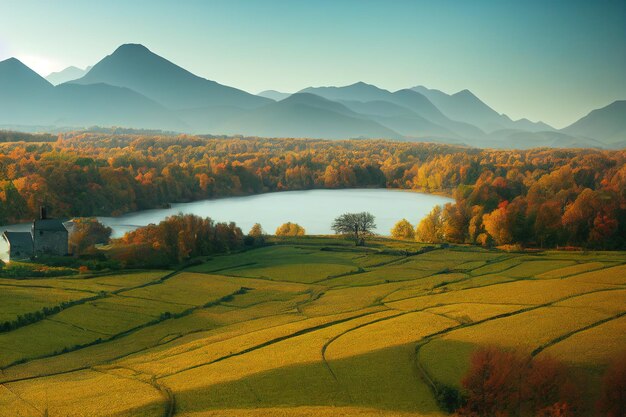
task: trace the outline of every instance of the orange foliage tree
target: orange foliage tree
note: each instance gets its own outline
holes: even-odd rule
[[[565,366],[561,363],[549,357],[535,358],[517,351],[505,350],[495,347],[487,347],[476,350],[471,357],[470,369],[462,381],[467,397],[467,403],[457,411],[457,415],[466,417],[553,416],[572,417],[580,415],[578,402],[579,392],[577,385]]]

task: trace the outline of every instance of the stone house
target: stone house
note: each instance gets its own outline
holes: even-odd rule
[[[57,256],[64,256],[69,254],[69,234],[67,229],[62,220],[49,218],[47,216],[46,207],[40,208],[40,218],[33,221],[30,232],[15,232],[5,231],[2,236],[7,243],[9,248],[9,260],[19,260],[27,259],[44,255]]]

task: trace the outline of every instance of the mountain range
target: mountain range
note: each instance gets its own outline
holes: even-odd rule
[[[74,66],[70,66],[58,72],[53,72],[44,78],[53,85],[57,85],[80,78],[86,74],[91,69],[91,65],[84,69],[79,68]]]
[[[467,89],[451,95],[438,90],[418,86],[392,92],[363,82],[341,87],[309,87],[292,94],[269,90],[256,95],[197,76],[138,44],[124,44],[94,65],[83,70],[73,67],[51,74],[45,79],[13,57],[0,63],[0,128],[22,128],[47,126],[50,130],[66,128],[83,128],[96,125],[168,130],[177,132],[275,137],[344,138],[376,138],[400,140],[445,142],[478,147],[512,148],[545,147],[575,147],[618,148],[626,146],[626,101],[618,101],[596,110],[566,128],[558,130],[542,122],[532,122],[526,119],[514,120],[494,110]]]

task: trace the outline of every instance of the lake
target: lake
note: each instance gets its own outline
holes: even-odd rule
[[[277,192],[241,197],[232,197],[177,204],[172,204],[171,208],[146,210],[115,217],[99,217],[100,221],[113,229],[113,237],[120,237],[126,232],[151,223],[157,223],[168,216],[180,213],[188,213],[211,218],[216,221],[234,221],[246,234],[254,223],[260,223],[268,234],[273,234],[278,226],[289,221],[297,223],[306,229],[307,234],[332,234],[331,225],[335,217],[343,213],[368,211],[376,217],[376,233],[389,236],[391,227],[399,220],[405,218],[416,225],[436,205],[442,205],[453,200],[446,197],[403,190],[383,189],[343,189],[341,190],[314,190]],[[0,227],[0,235],[4,230],[25,231],[30,230],[30,223]],[[7,248],[3,239],[0,239],[0,252],[3,259]]]

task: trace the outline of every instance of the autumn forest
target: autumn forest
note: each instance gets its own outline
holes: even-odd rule
[[[611,249],[626,247],[626,152],[584,149],[485,150],[439,144],[363,140],[335,141],[292,139],[226,138],[194,136],[163,136],[102,132],[61,134],[57,137],[17,134],[23,142],[0,142],[0,224],[32,220],[42,202],[54,208],[56,216],[118,215],[127,212],[164,206],[168,203],[278,191],[323,188],[399,188],[454,196],[456,203],[435,209],[421,224],[424,241],[480,244],[484,246],[514,244],[530,247],[570,246]]]

